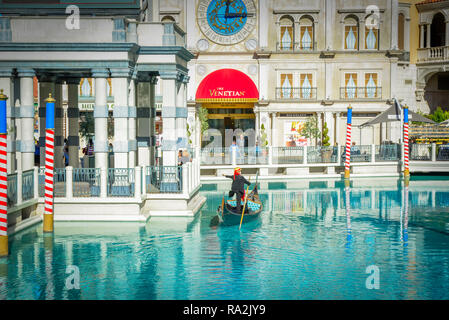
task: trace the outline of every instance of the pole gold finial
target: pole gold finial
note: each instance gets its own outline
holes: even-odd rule
[[[9,98],[3,93],[3,89],[0,89],[0,100],[6,100]]]
[[[351,103],[350,105],[349,103],[348,109],[352,109]]]
[[[56,100],[53,98],[51,93],[49,93],[49,97],[45,100],[45,102],[50,103],[54,103]]]

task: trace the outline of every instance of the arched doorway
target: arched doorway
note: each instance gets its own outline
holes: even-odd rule
[[[449,72],[438,72],[430,77],[427,81],[424,90],[424,97],[428,104],[430,109],[431,113],[435,111],[439,106],[444,110],[449,110]]]
[[[213,72],[204,78],[198,87],[196,94],[196,103],[207,109],[209,128],[218,130],[221,134],[223,147],[228,147],[231,143],[226,134],[228,130],[233,130],[240,129],[243,133],[249,129],[255,130],[255,120],[254,105],[258,100],[259,94],[256,86],[250,77],[240,71],[233,69],[221,69]]]
[[[437,13],[433,18],[431,26],[431,47],[438,47],[445,46],[445,30],[446,28],[445,19],[442,13]]]

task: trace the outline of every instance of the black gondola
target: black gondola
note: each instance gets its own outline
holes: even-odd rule
[[[242,224],[256,219],[263,210],[263,205],[259,197],[256,182],[256,185],[252,191],[248,196],[244,214]],[[220,211],[221,212],[223,223],[226,225],[239,225],[240,223],[244,204],[242,201],[242,209],[237,212],[236,205],[236,200],[227,200],[224,204],[224,208],[222,211],[221,205],[218,209],[220,215]]]

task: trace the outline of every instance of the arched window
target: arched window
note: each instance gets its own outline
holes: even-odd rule
[[[400,50],[404,50],[405,48],[405,18],[403,14],[401,12],[398,16],[398,46]]]
[[[280,45],[279,47],[281,51],[285,51],[284,50],[288,51],[293,50],[294,42],[294,23],[292,18],[288,16],[284,16],[280,21]]]
[[[344,48],[350,50],[357,50],[358,48],[359,26],[358,20],[354,17],[350,16],[352,17],[347,17],[344,22],[344,32],[345,30],[344,37],[345,35],[344,42]]]
[[[305,17],[300,19],[300,40],[299,38],[300,45],[300,49],[303,50],[313,50],[314,48],[314,37],[313,22],[312,18],[308,17]]]
[[[379,29],[372,25],[365,25],[365,32],[364,36],[365,44],[365,49],[373,50],[378,49]],[[366,21],[367,20],[371,19],[370,15],[366,17]]]
[[[445,19],[442,13],[437,13],[433,18],[431,26],[431,47],[436,47],[445,46],[445,27],[446,29]]]
[[[91,83],[91,79],[87,78],[82,78],[80,82],[80,96],[92,96],[92,90]]]

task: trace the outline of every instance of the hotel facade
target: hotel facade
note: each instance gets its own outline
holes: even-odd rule
[[[79,4],[78,13],[59,5],[1,3],[1,86],[9,97],[9,133],[10,170],[32,167],[33,140],[32,121],[39,123],[37,134],[42,155],[44,148],[44,101],[52,91],[57,98],[56,165],[62,168],[62,149],[64,137],[68,139],[71,166],[79,167],[80,138],[79,133],[79,117],[85,112],[94,112],[95,167],[108,166],[108,142],[113,143],[115,168],[153,165],[157,156],[156,145],[162,146],[158,156],[165,152],[165,164],[176,165],[176,151],[181,148],[201,146],[199,108],[207,108],[210,131],[222,134],[222,147],[230,146],[230,139],[224,139],[226,130],[254,130],[257,142],[264,146],[281,147],[319,144],[321,139],[306,139],[300,134],[305,122],[311,116],[317,116],[320,131],[327,125],[330,145],[344,145],[347,106],[353,107],[353,141],[360,145],[379,144],[385,141],[399,142],[400,138],[399,123],[386,123],[359,128],[363,124],[391,106],[395,98],[415,111],[430,112],[447,100],[448,91],[444,84],[447,79],[448,1],[409,1],[385,0],[377,1],[321,0],[317,1],[245,0],[226,1],[208,0],[154,0],[113,2],[108,6]],[[37,119],[32,120],[34,101],[39,109]],[[107,122],[114,122],[114,129],[109,134]],[[74,14],[79,14],[79,21],[71,20]]]

